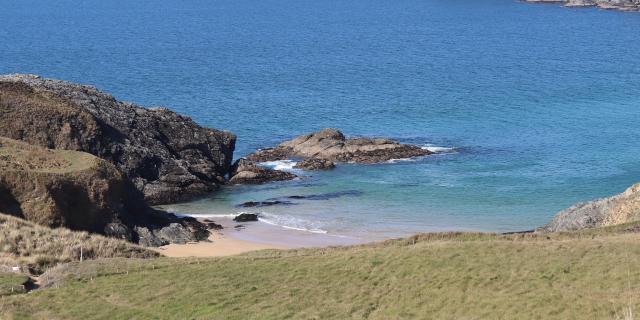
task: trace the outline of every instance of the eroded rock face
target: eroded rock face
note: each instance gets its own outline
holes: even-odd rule
[[[387,139],[373,138],[354,138],[348,139],[339,131],[335,129],[324,129],[317,132],[301,136],[292,140],[284,142],[275,148],[261,150],[247,157],[248,160],[259,162],[282,160],[293,158],[316,159],[321,159],[333,162],[374,163],[379,163],[394,159],[409,158],[428,155],[434,153],[416,146],[403,144]]]
[[[557,214],[554,219],[545,226],[537,230],[543,232],[573,231],[588,228],[601,227],[615,225],[640,220],[640,184],[636,184],[620,194],[615,196],[575,205]]]
[[[186,239],[193,241],[209,237],[201,232],[202,226],[198,223],[178,218],[166,212],[155,210],[146,205],[142,195],[113,164],[87,153],[67,150],[52,150],[30,145],[20,141],[0,137],[0,212],[18,217],[48,227],[64,227],[74,230],[88,231],[135,242],[148,243],[146,236],[135,231],[139,228],[147,228],[152,234],[160,232],[168,226],[172,226],[173,230],[180,229],[179,236],[166,235],[163,239],[167,242],[181,243]]]
[[[260,184],[268,182],[292,180],[292,179],[296,178],[296,175],[284,171],[274,170],[264,168],[251,161],[244,159],[239,159],[234,164],[231,170],[229,182],[231,184]]]
[[[127,176],[151,204],[169,203],[183,200],[215,190],[224,182],[230,168],[236,138],[232,133],[200,127],[190,119],[165,109],[146,109],[136,105],[118,101],[110,95],[103,93],[92,87],[27,75],[0,76],[0,135],[48,148],[84,151],[111,162]]]
[[[613,10],[628,11],[640,11],[640,0],[525,0],[526,2],[541,3],[562,3],[566,7],[597,7],[603,9]]]

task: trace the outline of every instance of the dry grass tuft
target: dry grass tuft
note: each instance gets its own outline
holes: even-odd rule
[[[62,228],[53,229],[45,227],[11,216],[0,214],[0,265],[10,266],[21,265],[28,265],[34,273],[38,273],[57,264],[74,261],[79,261],[82,255],[83,260],[118,257],[133,258],[141,258],[158,257],[158,253],[124,241],[84,232],[77,232]]]

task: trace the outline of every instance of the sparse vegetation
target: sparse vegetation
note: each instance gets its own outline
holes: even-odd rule
[[[37,225],[8,215],[0,214],[0,264],[5,266],[28,265],[34,273],[38,273],[57,264],[80,260],[81,252],[84,260],[103,258],[120,257],[137,258],[146,258],[159,256],[155,252],[129,243],[124,241],[84,232],[77,232],[62,228],[53,229]]]
[[[614,319],[635,314],[640,300],[640,235],[632,224],[582,232],[541,235],[528,234],[502,235],[467,233],[428,234],[376,244],[347,247],[279,251],[269,250],[231,257],[204,259],[101,259],[83,263],[75,262],[57,267],[46,273],[54,280],[52,288],[38,290],[28,295],[10,296],[0,300],[0,307],[8,318],[107,319],[146,319],[169,318],[192,319],[349,319],[386,319],[409,318],[463,319]]]

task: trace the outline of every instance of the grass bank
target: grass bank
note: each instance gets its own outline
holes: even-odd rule
[[[38,318],[57,319],[240,319],[389,319],[412,318],[458,319],[618,319],[636,312],[640,299],[640,235],[623,226],[594,231],[536,236],[532,235],[430,234],[376,244],[339,248],[290,250],[282,251],[269,250],[225,258],[138,259],[105,259],[64,265],[47,272],[57,281],[53,287],[22,295],[5,296],[0,301],[0,308],[8,319]]]

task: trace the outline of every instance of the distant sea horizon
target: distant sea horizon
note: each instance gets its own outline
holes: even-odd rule
[[[616,194],[640,180],[640,44],[636,31],[640,29],[640,16],[613,11],[571,10],[555,5],[535,5],[506,0],[473,1],[302,1],[280,0],[252,1],[84,1],[17,1],[4,1],[0,13],[0,73],[28,73],[91,85],[120,99],[149,107],[164,106],[188,116],[201,125],[231,131],[239,136],[235,158],[326,127],[341,129],[347,136],[385,137],[447,152],[433,156],[376,165],[343,164],[328,172],[297,172],[303,179],[259,186],[230,187],[193,202],[166,206],[176,213],[205,216],[230,216],[242,211],[262,212],[262,223],[308,232],[378,240],[421,232],[463,230],[502,232],[529,230],[544,225],[557,212],[576,203]],[[320,195],[319,200],[297,200],[293,205],[244,210],[238,204],[296,195]],[[291,162],[267,164],[291,171]]]

